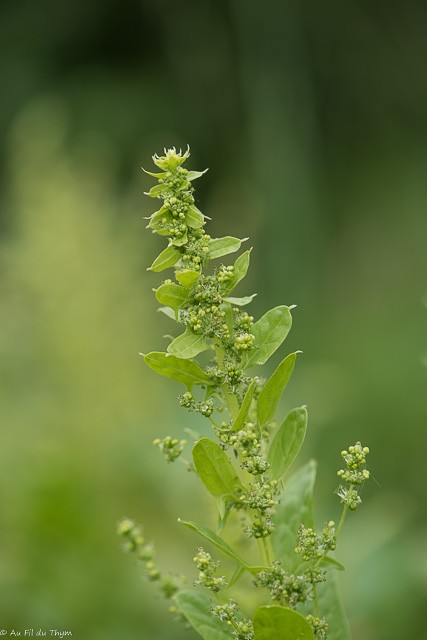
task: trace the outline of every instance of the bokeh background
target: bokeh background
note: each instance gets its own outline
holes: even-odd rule
[[[147,536],[156,539],[160,566],[193,573],[191,559],[197,540],[176,525],[176,517],[209,514],[209,500],[181,465],[166,466],[151,444],[154,437],[180,433],[195,422],[177,407],[178,387],[148,371],[137,353],[163,348],[168,319],[159,319],[151,290],[160,280],[145,270],[163,246],[161,238],[147,234],[143,218],[155,209],[143,193],[151,183],[139,166],[151,167],[151,155],[169,146],[192,147],[191,168],[211,170],[197,184],[198,205],[212,218],[209,233],[249,236],[254,248],[251,271],[241,292],[259,292],[253,307],[256,316],[278,303],[298,304],[286,350],[304,349],[282,408],[308,403],[311,428],[300,460],[319,459],[318,519],[336,517],[338,509],[334,492],[340,450],[358,438],[370,446],[374,480],[366,487],[364,508],[353,515],[342,539],[341,556],[350,568],[341,580],[355,640],[394,640],[424,636],[427,575],[425,479],[427,436],[427,248],[427,46],[427,6],[425,2],[271,0],[263,3],[238,0],[159,1],[129,0],[41,2],[3,0],[0,6],[1,157],[0,332],[0,628],[68,629],[80,640],[180,639],[186,637],[130,559],[121,553],[114,528],[124,514],[144,523]]]

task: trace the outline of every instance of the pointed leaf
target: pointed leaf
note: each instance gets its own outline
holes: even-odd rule
[[[171,245],[166,248],[154,261],[152,265],[148,269],[155,272],[159,272],[167,268],[174,266],[181,256],[181,253],[178,249]]]
[[[259,424],[262,426],[272,420],[274,416],[282,394],[291,376],[295,363],[298,351],[287,356],[279,365],[276,370],[268,380],[260,394],[257,403],[257,411]]]
[[[322,615],[326,620],[328,624],[328,640],[351,640],[351,634],[349,624],[345,613],[340,594],[337,577],[334,572],[328,572],[327,581],[317,585],[317,594],[319,609]]]
[[[179,517],[178,522],[193,530],[210,542],[228,556],[235,560],[238,564],[246,569],[250,568],[248,564],[219,536],[215,532],[208,528],[195,522],[183,520]]]
[[[177,607],[197,633],[205,640],[233,640],[232,631],[222,622],[217,617],[213,616],[210,610],[212,603],[208,597],[201,593],[196,591],[179,591],[174,599]]]
[[[181,246],[182,246],[188,242],[188,238],[187,233],[186,231],[181,237],[177,238],[171,239],[171,244],[178,247]],[[167,234],[162,234],[165,235]]]
[[[237,238],[229,236],[219,238],[211,239],[209,246],[209,259],[215,259],[231,253],[235,252],[239,250],[243,241],[247,240],[247,238],[241,240]]]
[[[190,205],[185,216],[185,223],[190,227],[196,229],[201,228],[205,223],[204,216],[200,210],[194,205]]]
[[[312,460],[305,465],[296,473],[290,479],[286,484],[282,499],[277,508],[274,519],[275,527],[271,537],[273,547],[277,557],[289,571],[297,570],[301,563],[301,558],[293,551],[297,545],[299,527],[301,523],[306,527],[314,527],[313,508],[313,492],[316,474],[316,463]]]
[[[185,332],[176,338],[169,344],[168,349],[169,353],[178,357],[186,359],[193,358],[202,352],[210,348],[211,345],[207,338],[202,335],[193,333],[188,327]]]
[[[152,197],[158,197],[162,194],[166,192],[170,187],[166,184],[165,183],[161,183],[152,187],[148,192],[144,192],[144,196],[145,195]]]
[[[252,295],[244,297],[224,297],[223,300],[235,306],[246,306],[246,305],[251,303],[254,298],[257,294],[252,294]]]
[[[245,276],[247,272],[249,265],[250,260],[251,248],[240,255],[236,260],[234,264],[234,270],[232,278],[224,285],[225,292],[228,293],[232,291],[237,285]]]
[[[148,366],[159,374],[184,384],[191,389],[193,385],[199,385],[208,386],[213,384],[213,382],[201,367],[195,362],[191,360],[182,359],[166,353],[160,352],[152,352],[144,356],[144,360]]]
[[[254,393],[255,388],[256,384],[256,379],[254,379],[250,385],[247,390],[238,414],[232,426],[231,431],[238,431],[242,428],[248,413]]]
[[[156,298],[160,303],[172,308],[176,313],[180,307],[187,302],[189,295],[188,291],[183,287],[174,283],[162,284],[155,292]]]
[[[290,412],[274,435],[270,445],[267,458],[270,465],[270,472],[273,479],[278,480],[282,478],[294,461],[299,452],[305,437],[307,425],[307,411],[305,406],[295,409]]]
[[[321,565],[325,565],[340,571],[344,571],[346,569],[345,565],[340,562],[334,558],[329,556],[324,556],[321,560],[319,564]]]
[[[312,627],[304,617],[294,610],[276,605],[260,606],[256,611],[253,620],[255,640],[314,640],[314,635]]]
[[[193,460],[195,468],[201,480],[210,493],[215,497],[228,496],[233,496],[238,488],[242,488],[235,470],[226,454],[218,444],[209,438],[203,437],[195,445],[193,449]]]
[[[164,306],[166,307],[159,307],[157,310],[157,311],[162,313],[168,317],[174,320],[176,320],[176,313],[170,307]]]
[[[261,317],[251,328],[251,332],[255,337],[255,348],[245,353],[242,359],[242,364],[244,368],[248,368],[258,364],[264,364],[282,343],[288,334],[292,324],[292,320],[289,307],[283,305],[273,308]]]
[[[204,175],[208,170],[209,169],[205,169],[205,170],[200,172],[198,171],[188,171],[188,173],[186,175],[186,179],[191,182],[192,181]]]
[[[152,229],[161,235],[168,235],[168,230],[164,228],[164,225],[171,222],[172,218],[169,208],[167,206],[163,205],[160,210],[153,213],[148,224],[148,228]]]
[[[191,288],[196,281],[200,276],[200,272],[195,271],[188,269],[181,271],[176,274],[176,278],[181,285],[188,289]]]

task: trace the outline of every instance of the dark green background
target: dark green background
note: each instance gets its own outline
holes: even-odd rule
[[[192,148],[191,168],[211,170],[197,184],[198,206],[213,219],[209,233],[248,236],[254,247],[251,272],[240,291],[259,294],[253,306],[256,315],[277,304],[298,304],[286,350],[303,349],[282,410],[307,402],[311,427],[300,462],[314,456],[319,460],[318,521],[339,514],[334,493],[340,450],[358,438],[371,447],[370,465],[375,479],[366,486],[364,507],[350,519],[340,549],[349,568],[342,582],[355,640],[396,640],[424,635],[427,570],[425,499],[425,465],[427,413],[427,310],[424,305],[427,288],[427,139],[427,5],[420,0],[403,2],[215,1],[127,0],[40,2],[3,0],[0,9],[1,244],[0,249],[0,628],[70,629],[78,640],[185,638],[127,556],[122,557],[115,534],[116,521],[125,514],[145,523],[146,536],[157,538],[161,567],[188,571],[193,579],[191,560],[197,540],[174,524],[177,516],[208,518],[210,501],[181,465],[166,467],[150,443],[154,437],[178,433],[195,422],[176,407],[178,388],[148,371],[137,352],[164,348],[168,322],[159,319],[151,291],[160,278],[144,271],[163,246],[162,240],[145,232],[143,218],[155,209],[143,193],[151,183],[139,167],[151,168],[150,155],[172,145]]]

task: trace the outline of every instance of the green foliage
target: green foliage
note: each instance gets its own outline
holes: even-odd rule
[[[310,625],[304,617],[291,609],[272,605],[274,606],[262,606],[257,609],[254,615],[254,634],[255,640],[314,640],[313,630]]]
[[[220,563],[200,546],[194,559],[199,572],[195,585],[215,594],[216,605],[197,592],[172,589],[170,578],[164,577],[149,558],[148,577],[161,585],[166,582],[177,609],[205,640],[224,640],[231,637],[243,640],[324,640],[329,632],[332,640],[348,640],[347,624],[339,599],[335,581],[330,578],[327,570],[344,568],[332,555],[347,512],[360,504],[360,488],[370,474],[365,467],[368,448],[358,443],[341,454],[347,467],[337,473],[344,484],[337,489],[344,507],[338,528],[331,519],[318,533],[314,527],[313,494],[317,465],[313,460],[302,467],[284,484],[284,479],[301,450],[307,431],[307,410],[305,406],[292,409],[276,429],[276,414],[294,368],[298,352],[287,355],[267,381],[247,373],[252,367],[265,364],[286,339],[292,325],[291,306],[281,305],[268,311],[257,321],[242,308],[252,302],[254,296],[235,297],[230,295],[247,274],[252,249],[246,250],[230,265],[212,262],[240,249],[242,240],[230,237],[212,239],[204,230],[206,218],[194,203],[192,180],[201,176],[202,172],[188,171],[182,166],[190,154],[170,149],[163,156],[152,159],[164,171],[156,176],[159,183],[148,192],[149,196],[163,200],[163,204],[149,219],[148,229],[168,239],[168,246],[154,261],[150,269],[157,272],[173,267],[175,281],[167,278],[155,292],[162,311],[178,324],[178,335],[171,340],[166,352],[152,352],[143,357],[151,370],[185,385],[188,391],[179,396],[180,405],[190,411],[195,411],[208,420],[214,437],[200,436],[192,448],[192,464],[183,459],[186,441],[168,436],[154,441],[169,463],[181,458],[196,475],[217,503],[218,531],[184,518],[178,521],[236,564],[234,572],[230,577],[216,575]],[[264,603],[247,618],[242,617],[237,599],[224,599],[225,588],[239,594],[239,581],[244,571],[252,574],[254,588],[269,590]],[[235,548],[240,543],[234,529],[239,523],[247,538],[245,555],[259,553],[259,564],[247,563]],[[125,521],[120,532],[128,541]],[[234,544],[227,543],[227,536],[233,531]],[[195,386],[199,397],[192,395]]]

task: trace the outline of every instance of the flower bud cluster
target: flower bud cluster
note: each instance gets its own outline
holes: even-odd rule
[[[191,392],[186,392],[178,397],[180,405],[190,411],[195,411],[206,417],[210,417],[214,410],[214,404],[212,399],[208,399],[198,402],[196,400]]]
[[[189,229],[187,232],[187,242],[185,245],[185,250],[182,255],[182,267],[178,268],[177,271],[188,269],[199,272],[204,265],[208,258],[209,250],[209,244],[212,237],[204,232],[203,229]]]
[[[171,436],[166,436],[165,438],[161,439],[158,438],[153,441],[153,445],[157,446],[163,454],[165,458],[168,463],[174,462],[182,453],[187,441],[183,439],[172,438]]]
[[[313,629],[314,635],[316,640],[326,640],[327,636],[328,628],[328,624],[325,619],[314,616],[310,614],[306,616],[307,621],[309,622]]]
[[[250,483],[250,491],[248,495],[243,494],[240,496],[240,500],[244,505],[245,507],[259,511],[263,515],[274,508],[277,502],[274,498],[278,491],[277,486],[278,482],[273,480],[267,483]]]
[[[321,534],[317,534],[311,527],[307,528],[303,525],[300,525],[298,532],[298,544],[295,548],[295,553],[300,554],[304,562],[308,562],[312,560],[319,560],[329,552],[335,550],[336,546],[336,542],[335,525],[334,521],[329,521],[324,527]]]
[[[362,447],[361,443],[357,442],[354,446],[350,446],[347,450],[342,451],[341,454],[346,464],[346,468],[338,470],[337,474],[346,484],[346,486],[340,485],[336,492],[340,498],[341,502],[351,510],[355,510],[362,502],[359,492],[361,486],[365,480],[369,479],[370,474],[366,468],[366,457],[369,452],[369,447]]]
[[[202,547],[198,547],[196,556],[192,559],[199,571],[198,579],[194,584],[204,586],[216,593],[226,586],[225,577],[217,577],[214,575],[219,565],[219,562],[214,561],[209,553],[205,551]]]
[[[239,611],[237,603],[231,599],[228,602],[214,606],[210,609],[211,613],[219,618],[223,622],[230,626],[233,630],[232,632],[234,637],[238,640],[253,640],[254,636],[252,621],[244,619],[240,621],[237,616]]]
[[[369,452],[369,447],[362,447],[361,443],[357,442],[354,446],[349,447],[348,451],[345,450],[340,453],[346,464],[346,469],[342,469],[337,472],[337,475],[345,482],[351,485],[361,485],[365,480],[369,479],[370,475],[369,471],[365,468],[366,462],[366,456]]]
[[[241,463],[241,467],[245,470],[252,475],[261,475],[265,473],[270,466],[270,465],[262,456],[256,455],[245,460]]]
[[[269,589],[272,600],[281,604],[286,604],[294,608],[299,603],[305,602],[311,596],[311,585],[304,574],[298,575],[286,572],[279,561],[273,563],[272,568],[259,572],[254,581],[256,586]]]
[[[248,526],[244,529],[250,538],[261,539],[270,536],[273,531],[275,526],[271,519],[271,515],[267,513],[265,518],[261,516],[256,517],[250,526]]]

